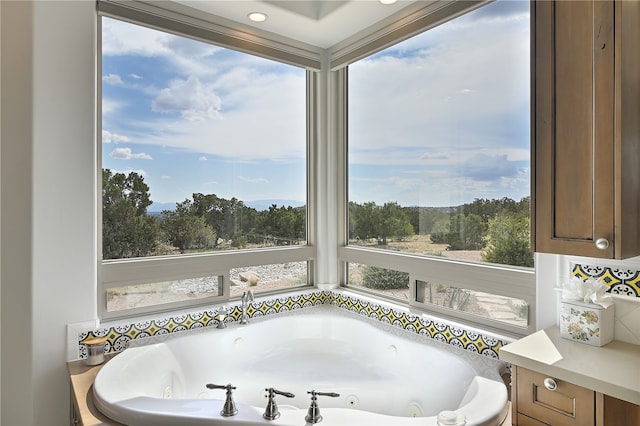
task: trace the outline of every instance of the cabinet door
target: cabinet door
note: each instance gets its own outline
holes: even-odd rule
[[[518,412],[541,422],[555,426],[593,426],[595,422],[595,392],[591,390],[560,380],[554,379],[532,371],[516,367],[518,394]],[[548,383],[545,383],[545,379],[552,379],[556,388],[551,390]]]
[[[517,426],[549,426],[548,424],[544,423],[521,414],[518,414],[517,421]]]
[[[533,51],[534,103],[533,149],[534,169],[534,249],[541,252],[560,253],[597,257],[614,257],[614,123],[614,9],[613,2],[595,1],[534,2],[535,39]],[[604,249],[596,247],[596,241],[603,238],[610,244]]]
[[[597,417],[596,426],[602,426],[614,425],[619,426],[640,426],[640,406],[606,395],[597,394],[602,397],[602,403],[597,409]]]

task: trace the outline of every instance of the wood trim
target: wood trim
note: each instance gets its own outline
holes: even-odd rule
[[[618,196],[616,207],[618,208],[615,219],[618,232],[624,232],[624,237],[616,242],[616,257],[627,258],[640,254],[640,196],[640,175],[637,171],[640,160],[640,54],[638,47],[640,36],[640,1],[615,1],[615,13],[615,143],[616,147],[615,170],[615,181],[621,187],[615,192]]]
[[[83,360],[68,362],[67,367],[70,379],[71,389],[71,406],[75,406],[82,426],[125,426],[108,418],[98,411],[94,404],[93,397],[93,383],[97,374],[104,364],[96,366],[87,366]],[[115,355],[112,354],[105,356],[106,362]]]
[[[518,405],[519,397],[517,376],[518,376],[517,372],[520,367],[512,365],[511,378],[511,413],[512,423],[516,425],[518,424]]]
[[[606,395],[598,394],[601,401],[600,411],[598,411],[598,407],[596,407],[596,426],[610,426],[617,425],[621,426],[625,425],[634,426],[640,425],[640,406]]]
[[[602,393],[596,391],[595,400],[595,426],[607,426],[604,422],[604,398]]]

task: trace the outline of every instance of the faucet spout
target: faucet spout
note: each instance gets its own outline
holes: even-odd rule
[[[249,320],[249,316],[247,312],[249,303],[254,301],[254,295],[252,291],[253,290],[249,290],[245,292],[244,292],[241,298],[242,307],[242,312],[240,320],[241,325],[242,324],[248,324]]]

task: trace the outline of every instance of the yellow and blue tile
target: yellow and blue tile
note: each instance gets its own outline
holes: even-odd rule
[[[594,278],[599,280],[608,287],[607,293],[620,294],[633,297],[640,297],[640,270],[628,268],[624,268],[604,266],[596,266],[579,263],[571,263],[571,276],[580,278],[584,280],[590,278]]]
[[[415,333],[425,335],[442,342],[460,347],[466,350],[494,358],[498,357],[498,349],[505,344],[502,340],[482,335],[470,330],[466,330],[422,316],[418,316],[352,296],[347,296],[339,292],[325,291],[315,291],[309,293],[294,295],[286,297],[252,302],[247,311],[250,317],[270,315],[317,305],[329,304],[397,327]],[[95,337],[106,337],[105,353],[114,353],[124,350],[131,340],[174,333],[198,328],[216,326],[218,322],[217,318],[218,310],[205,310],[203,311],[154,320],[116,326],[80,333],[78,340],[81,358],[86,358],[87,351],[83,341]],[[239,321],[242,312],[237,305],[229,314],[233,321]],[[634,277],[636,287],[640,278]],[[584,273],[582,269],[577,269],[577,274]]]

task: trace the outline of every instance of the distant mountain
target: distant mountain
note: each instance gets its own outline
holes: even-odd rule
[[[274,203],[278,208],[283,206],[288,207],[288,206],[295,207],[300,207],[305,205],[305,202],[293,200],[272,199],[270,200],[257,200],[244,202],[246,206],[253,208],[259,211],[268,210]]]
[[[148,212],[151,214],[152,213],[160,213],[164,210],[175,210],[176,204],[175,202],[161,203],[157,202],[153,202],[148,208]]]

